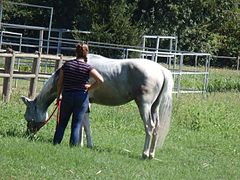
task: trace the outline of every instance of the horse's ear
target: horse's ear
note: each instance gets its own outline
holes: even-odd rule
[[[29,106],[31,99],[28,98],[24,96],[21,96],[22,101],[27,105],[25,106]]]

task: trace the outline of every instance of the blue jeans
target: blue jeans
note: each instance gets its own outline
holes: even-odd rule
[[[60,110],[60,116],[59,123],[56,128],[55,134],[54,135],[53,144],[60,144],[63,138],[65,129],[66,128],[71,115],[72,115],[71,134],[70,139],[70,143],[69,141],[70,146],[74,146],[79,144],[79,132],[82,120],[85,112],[87,111],[89,103],[88,94],[88,92],[78,90],[80,91],[71,91],[63,92],[62,95],[62,100]]]

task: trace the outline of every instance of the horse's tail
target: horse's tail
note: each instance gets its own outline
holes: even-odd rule
[[[159,122],[157,128],[158,139],[157,146],[161,148],[168,133],[170,125],[172,109],[172,94],[174,83],[172,75],[170,71],[164,68],[162,71],[164,76],[164,83],[159,95],[159,105],[160,103],[159,112]]]

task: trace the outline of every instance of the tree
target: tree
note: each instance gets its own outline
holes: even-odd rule
[[[240,43],[239,39],[240,35],[240,15],[239,0],[146,0],[71,0],[73,1],[63,0],[54,1],[46,0],[41,1],[33,0],[16,0],[16,2],[22,2],[46,6],[54,7],[54,14],[52,27],[61,28],[92,31],[90,35],[85,37],[80,34],[74,34],[75,38],[88,41],[97,41],[109,43],[131,45],[140,45],[142,34],[177,36],[179,41],[178,45],[179,49],[184,51],[207,52],[216,55],[236,56],[240,54]],[[49,21],[49,14],[43,10],[37,11],[28,9],[16,10],[14,6],[8,8],[8,13],[5,11],[3,19],[6,21],[17,22],[19,24],[46,25]],[[101,51],[101,53],[109,56],[112,55],[116,56],[116,53],[110,51],[108,53]]]
[[[148,33],[158,35],[168,35],[177,36],[179,39],[179,49],[189,51],[205,52],[222,55],[231,55],[236,56],[239,52],[240,47],[239,42],[239,32],[240,27],[239,4],[238,0],[184,0],[180,1],[176,0],[152,0],[148,1],[144,0],[140,0],[138,4],[138,8],[135,12],[135,19],[148,27]]]
[[[107,1],[100,0],[96,1],[85,1],[87,9],[91,10],[90,11],[87,16],[87,19],[91,19],[90,22],[92,22],[90,30],[92,33],[88,37],[90,41],[95,41],[109,43],[127,45],[139,45],[141,38],[143,34],[144,30],[139,29],[137,24],[135,24],[132,18],[132,14],[135,9],[135,3],[128,3],[124,0],[117,0]],[[101,54],[105,54],[103,55],[118,57],[122,55],[121,52],[115,52],[107,50],[108,51],[101,50]]]

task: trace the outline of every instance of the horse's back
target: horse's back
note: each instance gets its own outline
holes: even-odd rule
[[[149,74],[156,75],[160,73],[164,70],[168,70],[159,64],[153,61],[146,59],[141,58],[123,59],[112,59],[101,56],[100,55],[90,54],[89,57],[89,61],[88,63],[100,71],[104,71],[104,69],[100,69],[102,65],[103,66],[107,68],[113,68],[114,70],[114,67],[128,68],[134,70],[139,70],[141,74],[142,73],[147,73],[147,76],[149,76]]]

